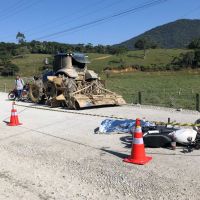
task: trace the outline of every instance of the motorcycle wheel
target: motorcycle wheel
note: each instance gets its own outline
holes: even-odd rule
[[[11,100],[15,100],[16,96],[15,92],[11,91],[8,95],[8,99]]]

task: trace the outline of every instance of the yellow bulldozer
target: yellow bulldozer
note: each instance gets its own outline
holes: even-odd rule
[[[78,109],[92,107],[96,106],[113,105],[122,105],[126,103],[122,96],[115,93],[105,88],[105,84],[103,83],[95,72],[87,69],[87,65],[89,62],[87,58],[84,54],[78,53],[60,53],[55,55],[53,65],[53,71],[44,74],[42,78],[35,77],[33,82],[30,86],[29,96],[31,101],[37,103],[42,102],[54,107],[62,106],[71,109]]]

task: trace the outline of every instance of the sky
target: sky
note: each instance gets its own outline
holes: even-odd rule
[[[35,40],[44,41],[53,41],[72,44],[86,44],[90,43],[94,45],[102,44],[103,45],[108,45],[117,44],[129,39],[157,26],[180,19],[200,19],[200,0],[72,0],[4,0],[0,0],[0,42],[17,42],[16,37],[17,32],[21,32],[24,33],[27,41]]]

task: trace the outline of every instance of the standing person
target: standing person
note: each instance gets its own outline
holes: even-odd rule
[[[21,79],[19,75],[17,77],[16,75],[15,86],[15,87],[17,91],[17,95],[18,101],[21,97],[24,85],[24,83],[23,79]]]

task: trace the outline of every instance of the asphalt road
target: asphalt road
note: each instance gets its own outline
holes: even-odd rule
[[[200,151],[196,150],[191,153],[183,154],[181,146],[174,151],[160,148],[156,149],[146,149],[147,154],[152,156],[154,160],[143,166],[128,164],[121,161],[130,154],[130,136],[127,134],[116,134],[110,135],[98,134],[94,134],[94,130],[99,126],[104,117],[85,115],[85,113],[133,118],[140,117],[144,117],[148,120],[167,121],[168,117],[179,122],[193,122],[199,118],[199,113],[186,111],[179,112],[171,109],[164,109],[152,107],[129,106],[119,107],[103,108],[77,111],[81,114],[62,112],[54,112],[47,110],[41,110],[32,108],[17,106],[19,118],[23,125],[15,127],[8,127],[4,121],[9,121],[11,106],[11,102],[6,100],[7,95],[0,92],[0,199],[23,200],[34,200],[38,199],[45,200],[66,200],[85,199],[89,200],[134,199],[199,199],[200,195]],[[19,103],[23,105],[30,105],[32,104]]]

